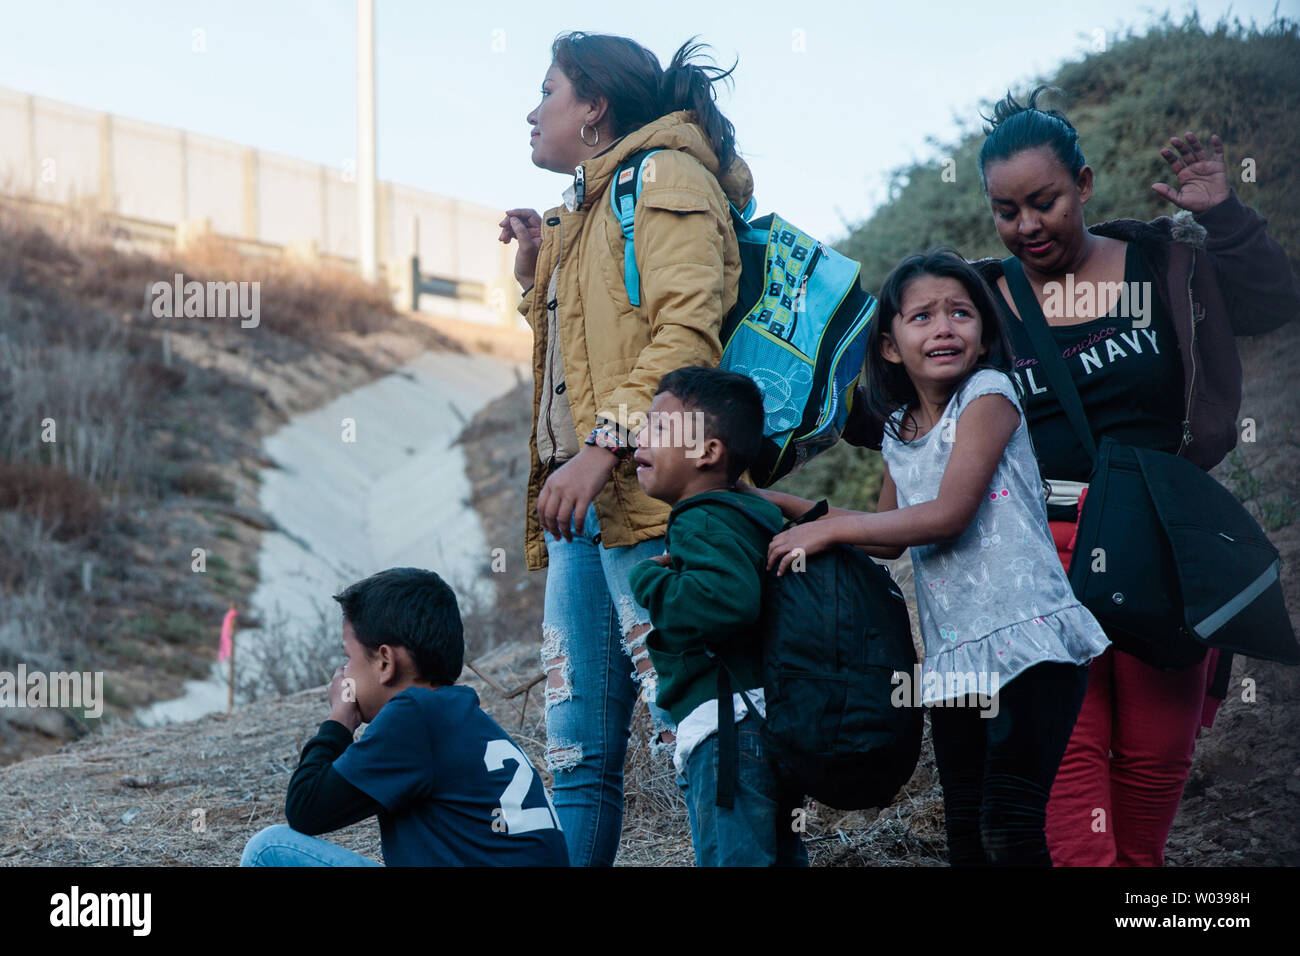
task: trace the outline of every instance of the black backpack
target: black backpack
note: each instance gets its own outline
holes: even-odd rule
[[[802,793],[838,810],[888,806],[914,771],[921,747],[923,712],[919,705],[895,706],[896,671],[911,676],[916,659],[905,598],[887,570],[858,549],[843,545],[807,558],[804,570],[777,577],[774,571],[765,571],[761,629],[766,720],[761,733],[783,779]],[[732,679],[724,658],[718,654],[719,762],[717,806],[732,807],[737,764],[735,723],[731,713]],[[770,534],[823,516],[829,508],[824,500],[807,513],[779,528],[734,500],[708,499],[741,512]]]

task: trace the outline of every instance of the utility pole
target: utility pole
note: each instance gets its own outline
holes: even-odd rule
[[[374,0],[357,0],[357,177],[359,228],[359,247],[358,258],[362,277],[367,281],[375,281],[378,277],[377,225],[376,210],[376,126]]]

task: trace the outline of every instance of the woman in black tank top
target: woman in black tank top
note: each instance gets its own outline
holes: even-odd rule
[[[1109,434],[1118,442],[1177,453],[1180,442],[1184,380],[1176,334],[1169,312],[1156,290],[1156,280],[1137,243],[1126,244],[1123,286],[1128,292],[1128,302],[1117,302],[1103,317],[1049,328],[1087,412],[1090,425],[1097,435]],[[1093,465],[1064,413],[1022,324],[1014,319],[1004,295],[998,303],[1010,320],[1006,323],[1017,357],[1014,370],[1026,392],[1025,408],[1041,471],[1046,476],[1086,483]],[[1063,286],[1059,298],[1068,303],[1067,288]]]
[[[1270,331],[1300,312],[1300,292],[1283,251],[1265,234],[1263,220],[1239,201],[1228,185],[1222,142],[1214,135],[1207,150],[1191,132],[1171,139],[1161,154],[1178,180],[1176,188],[1157,183],[1152,189],[1186,212],[1150,223],[1123,219],[1086,228],[1082,211],[1093,191],[1093,171],[1084,161],[1075,129],[1061,112],[1037,108],[1038,88],[1024,106],[1009,95],[997,105],[978,161],[1000,239],[1022,266],[1079,392],[1095,440],[1110,434],[1115,440],[1183,455],[1208,470],[1233,446],[1241,378],[1232,335]],[[1091,662],[1088,690],[1051,792],[1045,830],[1055,865],[1159,865],[1190,767],[1197,730],[1211,723],[1218,702],[1206,694],[1213,677],[1221,700],[1232,656],[1211,650],[1200,664],[1177,672],[1160,671],[1113,647]],[[1025,387],[1027,419],[1043,477],[1076,497],[1092,466],[1067,420],[1012,305],[998,259],[976,264],[1000,298],[1017,356],[1016,371]],[[1059,552],[1069,567],[1076,508],[1053,499],[1048,511]],[[1191,251],[1186,236],[1198,234],[1205,251]]]

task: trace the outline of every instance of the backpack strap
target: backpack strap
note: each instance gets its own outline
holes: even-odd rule
[[[1002,260],[1003,272],[1021,318],[1022,323],[1031,340],[1042,368],[1051,384],[1068,420],[1095,467],[1098,458],[1097,449],[1078,391],[1060,353],[1060,349],[1051,335],[1046,319],[1025,275],[1023,267],[1017,258],[1013,256]]]
[[[766,242],[766,236],[756,230],[750,226],[749,221],[753,216],[757,208],[756,198],[751,197],[744,210],[737,209],[734,203],[728,202],[729,210],[738,241]]]
[[[713,649],[706,646],[705,652],[717,665],[717,710],[718,770],[716,782],[715,805],[721,808],[731,809],[734,805],[734,794],[739,771],[738,736],[732,701],[733,693],[740,692],[750,712],[762,720],[754,702],[740,680],[736,680],[737,688],[733,690],[732,682],[734,675],[724,657]],[[686,507],[694,507],[711,502],[727,507],[744,515],[761,529],[773,535],[791,527],[819,518],[828,513],[829,504],[824,498],[802,515],[777,528],[738,502],[727,498],[704,498]],[[666,543],[673,519],[681,510],[675,509],[670,515],[665,536]]]
[[[740,686],[734,691],[732,687],[732,672],[721,656],[708,647],[705,652],[718,663],[717,682],[718,771],[716,781],[715,806],[728,809],[734,807],[734,792],[739,773],[738,746],[738,736],[732,700],[734,692],[740,693],[750,712],[762,720],[755,704],[744,687]]]
[[[644,174],[643,160],[662,149],[653,148],[631,153],[618,168],[615,174],[613,187],[610,191],[612,211],[619,222],[624,238],[624,281],[630,304],[640,306],[639,270],[635,260],[634,235],[636,201],[640,196]],[[737,209],[733,203],[728,203],[733,225],[739,239],[749,237],[754,241],[765,241],[761,234],[750,237],[752,230],[748,222],[758,207],[752,195],[744,210]]]
[[[613,186],[610,190],[612,210],[621,227],[624,237],[624,281],[630,304],[634,306],[640,306],[639,271],[635,260],[634,237],[635,204],[641,192],[644,173],[644,160],[661,149],[655,148],[635,152],[625,159],[615,172]]]
[[[718,749],[715,801],[717,807],[729,809],[734,806],[734,792],[739,773],[738,750],[738,735],[735,726],[730,675],[730,670],[712,650],[708,650],[709,656],[720,663],[717,672],[717,698],[716,702]]]

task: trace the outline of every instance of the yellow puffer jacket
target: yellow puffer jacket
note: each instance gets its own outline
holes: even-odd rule
[[[565,387],[579,445],[600,419],[636,429],[643,424],[660,378],[676,368],[693,365],[717,366],[721,356],[719,335],[722,319],[736,302],[741,262],[727,201],[744,210],[754,190],[748,166],[738,157],[719,183],[716,157],[693,111],[675,111],[636,130],[584,164],[585,195],[575,212],[560,205],[544,213],[535,284],[518,306],[534,331],[534,425],[538,416],[547,350],[546,290],[558,260],[557,302]],[[610,548],[663,536],[670,508],[642,492],[631,459],[620,462],[595,500],[603,545]],[[641,280],[641,306],[631,306],[624,285],[624,237],[608,200],[611,180],[620,163],[633,152],[650,148],[664,149],[653,156],[653,179],[648,170],[637,205],[635,253]],[[526,514],[525,553],[528,569],[545,568],[548,556],[535,505],[545,477],[532,430]]]

